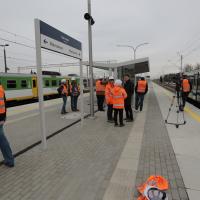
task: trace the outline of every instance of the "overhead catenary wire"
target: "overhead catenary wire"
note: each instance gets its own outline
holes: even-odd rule
[[[0,40],[8,42],[13,43],[17,45],[23,46],[28,48],[35,49],[35,47],[28,45],[23,43],[10,40],[0,37]]]
[[[34,42],[34,40],[22,35],[14,33],[10,31],[0,28],[0,31],[6,33],[10,34],[16,37],[22,38],[28,40],[32,42]]]
[[[5,58],[10,59],[23,61],[34,62],[36,61],[34,60],[30,60],[21,58],[17,58],[8,56]],[[0,56],[1,57],[3,58],[3,56]]]

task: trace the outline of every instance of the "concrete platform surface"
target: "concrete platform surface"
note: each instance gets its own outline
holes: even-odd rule
[[[132,123],[126,124],[126,128],[114,128],[114,124],[107,124],[104,112],[98,112],[96,120],[90,119],[86,119],[83,127],[80,126],[80,123],[71,127],[62,133],[48,140],[48,148],[46,151],[42,151],[40,145],[16,158],[16,167],[9,169],[3,166],[0,166],[0,199],[3,200],[36,200],[58,200],[98,200],[102,199],[112,174],[132,128]]]
[[[29,104],[10,108],[9,108],[7,112],[8,117],[4,127],[5,129],[5,133],[11,145],[14,154],[21,151],[27,147],[41,140],[40,126],[39,121],[40,120],[39,116],[38,103]],[[80,119],[80,112],[72,112],[71,107],[70,96],[67,102],[67,108],[68,114],[64,115],[61,115],[60,112],[62,105],[62,98],[46,101],[45,102],[45,114],[46,120],[47,136],[71,124]],[[84,94],[84,112],[89,114],[89,94]],[[0,162],[3,158],[0,154]],[[80,104],[80,98],[78,102]],[[96,110],[96,105],[95,108]]]
[[[198,112],[200,112],[188,104],[186,115],[187,124],[177,129],[173,126],[164,123],[170,101],[171,94],[157,85],[149,83],[149,93],[145,96],[144,108],[142,112],[134,113],[135,122],[131,123],[126,123],[126,127],[116,127],[111,123],[106,123],[106,112],[98,112],[95,119],[86,119],[82,127],[80,122],[48,140],[48,149],[44,152],[39,145],[16,158],[16,167],[10,169],[0,165],[0,200],[7,200],[77,200],[132,200],[137,199],[138,194],[136,188],[140,184],[144,182],[150,175],[155,174],[162,175],[169,181],[170,187],[167,192],[170,200],[198,200],[199,190],[199,156],[200,148],[198,144],[200,131],[199,132]],[[62,120],[59,115],[54,113],[56,109],[58,113],[58,106],[48,113],[52,112],[49,127],[54,130],[54,117],[59,116],[60,121],[65,120],[69,122],[75,116],[67,115]],[[25,115],[34,114],[35,111],[26,111]],[[15,120],[10,115],[10,120]],[[20,117],[24,117],[22,112]],[[174,113],[171,118],[175,118]]]
[[[197,108],[188,103],[187,103],[185,108],[185,112],[186,125],[181,126],[177,129],[174,125],[166,125],[169,136],[172,143],[173,147],[180,169],[190,200],[195,200],[200,199],[200,182],[199,184],[200,176],[199,170],[200,168],[200,147],[199,143],[200,139],[200,109]],[[162,115],[163,119],[166,118],[173,94],[165,89],[155,84],[153,86],[158,100]],[[176,115],[174,109],[172,112],[172,116],[170,116],[170,120],[175,121]],[[180,121],[182,117],[180,112]]]

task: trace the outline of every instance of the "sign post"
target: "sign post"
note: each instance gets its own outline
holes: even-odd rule
[[[83,72],[82,59],[80,59],[80,89],[81,103],[81,126],[83,126],[84,114],[84,105],[83,90]]]
[[[83,123],[84,116],[83,103],[83,80],[82,59],[82,46],[81,42],[78,41],[64,33],[45,23],[38,19],[34,19],[35,27],[35,36],[36,54],[37,74],[38,86],[39,100],[40,122],[42,141],[43,149],[47,149],[46,134],[46,128],[45,115],[43,95],[43,84],[42,73],[41,48],[47,49],[47,50],[55,52],[69,56],[80,60],[80,77],[81,99],[81,123]]]
[[[44,108],[43,93],[43,88],[42,71],[41,53],[41,47],[40,28],[40,21],[36,19],[35,20],[35,39],[36,51],[36,55],[37,73],[38,87],[39,99],[39,103],[40,119],[40,123],[41,133],[43,149],[45,149],[47,148],[46,135],[46,131],[45,114]]]

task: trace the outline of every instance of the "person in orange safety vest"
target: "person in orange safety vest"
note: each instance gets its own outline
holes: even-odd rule
[[[6,120],[6,103],[5,92],[3,87],[0,83],[0,149],[2,153],[4,160],[4,164],[9,167],[14,167],[14,156],[13,156],[11,148],[7,139],[4,133],[4,129],[3,126]]]
[[[185,106],[186,101],[189,94],[192,90],[192,85],[188,78],[187,79],[187,75],[183,75],[183,79],[181,83],[182,93],[182,106],[180,110],[183,111]]]
[[[123,118],[124,101],[127,97],[127,94],[125,90],[122,86],[122,81],[120,80],[116,80],[114,86],[114,88],[112,90],[113,107],[114,111],[114,118],[115,126],[118,126],[118,122],[117,117],[118,119],[118,112],[119,114],[120,127],[124,127]]]
[[[62,104],[61,114],[66,114],[67,113],[66,110],[67,99],[68,93],[68,87],[67,80],[66,79],[62,79],[61,82],[60,88],[61,92],[61,96],[63,100],[63,106]]]
[[[104,107],[103,109],[104,105],[105,97],[105,92],[106,82],[104,81],[102,76],[100,76],[98,80],[96,82],[96,94],[97,98],[98,110],[100,111],[104,111]]]
[[[135,89],[136,96],[135,103],[135,108],[137,111],[140,106],[140,111],[142,111],[143,107],[143,103],[145,94],[148,92],[148,84],[146,80],[145,81],[144,77],[140,77],[142,78],[137,82]]]
[[[112,124],[113,120],[113,101],[112,94],[112,90],[114,87],[114,78],[115,77],[111,76],[110,75],[109,80],[106,86],[105,91],[105,95],[107,106],[107,118],[108,122],[111,122]]]

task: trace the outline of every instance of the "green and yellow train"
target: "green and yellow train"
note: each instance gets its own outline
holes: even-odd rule
[[[5,90],[7,102],[22,101],[26,100],[37,99],[38,97],[38,91],[37,76],[34,74],[27,74],[7,73],[0,73],[0,82],[3,86]],[[63,76],[59,76],[43,75],[43,88],[44,96],[45,98],[49,98],[58,95],[57,89],[60,85],[61,79],[66,79],[70,81],[72,77]],[[79,82],[79,78],[77,78],[78,83]]]

